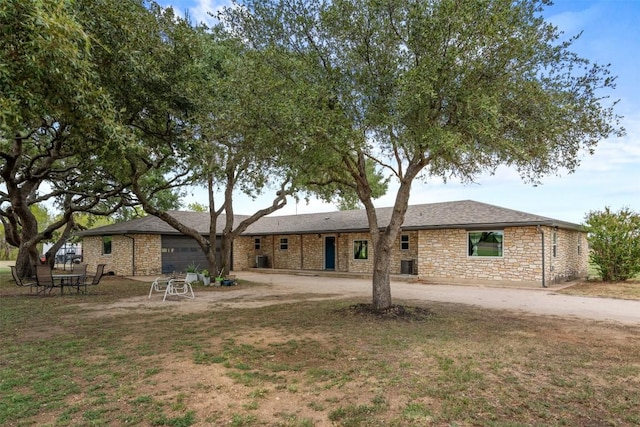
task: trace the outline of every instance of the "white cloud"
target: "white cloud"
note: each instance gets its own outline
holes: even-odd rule
[[[211,27],[217,23],[215,16],[219,12],[226,6],[230,6],[231,2],[228,0],[195,0],[194,5],[189,7],[184,0],[169,0],[169,3],[165,4],[164,7],[172,7],[177,14],[184,17],[187,13],[193,25],[203,23]]]
[[[229,6],[231,2],[218,0],[197,0],[195,7],[189,9],[192,20],[198,23],[204,22],[206,24],[210,26],[216,24],[217,20],[214,18],[218,12],[220,12],[225,6]]]
[[[559,28],[559,30],[564,32],[565,36],[572,37],[580,33],[585,28],[598,19],[599,14],[600,15],[599,7],[598,5],[579,11],[566,11],[548,16],[548,21]],[[552,7],[546,10],[552,14],[556,8]]]

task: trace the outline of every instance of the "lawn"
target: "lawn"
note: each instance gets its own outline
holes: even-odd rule
[[[228,309],[216,306],[201,312],[174,311],[174,306],[186,307],[191,301],[146,307],[148,284],[109,276],[88,295],[31,296],[8,281],[5,274],[0,281],[0,426],[99,426],[103,425],[172,426],[492,426],[558,425],[623,426],[640,425],[640,328],[602,323],[531,316],[439,303],[416,307],[410,320],[372,317],[353,308],[364,301],[346,300],[283,304],[273,299],[267,306]],[[234,292],[234,288],[198,288],[196,292]],[[242,282],[236,289],[245,289],[262,285]],[[133,303],[123,306],[123,298]]]

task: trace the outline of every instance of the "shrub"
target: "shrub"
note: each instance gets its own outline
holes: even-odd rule
[[[612,212],[608,206],[604,211],[591,211],[586,215],[585,224],[587,230],[590,250],[590,260],[597,268],[603,281],[624,281],[640,273],[640,215],[625,207],[617,212]]]

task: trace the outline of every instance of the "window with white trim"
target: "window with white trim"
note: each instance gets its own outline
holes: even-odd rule
[[[354,259],[357,260],[364,260],[368,259],[368,241],[366,240],[354,240]]]
[[[490,231],[470,231],[467,233],[468,253],[469,257],[503,257],[503,244],[504,232],[501,230],[492,230]]]

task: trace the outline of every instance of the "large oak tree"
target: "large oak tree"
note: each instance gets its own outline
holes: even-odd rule
[[[607,66],[592,63],[571,51],[572,39],[561,41],[558,29],[543,19],[541,12],[549,1],[519,0],[490,0],[468,1],[444,0],[246,0],[224,11],[225,23],[253,49],[264,52],[272,50],[286,52],[296,59],[286,64],[267,62],[296,93],[308,95],[295,108],[302,112],[300,132],[325,160],[318,168],[308,170],[318,184],[331,184],[353,189],[366,209],[373,246],[373,305],[380,310],[392,305],[389,276],[391,248],[403,223],[413,181],[433,177],[471,181],[503,164],[516,169],[526,182],[537,182],[546,174],[573,170],[579,165],[579,153],[592,152],[599,140],[622,132],[613,109],[615,103],[605,97],[615,85]],[[390,222],[382,224],[377,218],[366,168],[371,162],[395,181],[398,188]],[[318,186],[318,193],[329,198],[325,187]]]
[[[118,148],[122,133],[115,119],[109,98],[97,80],[97,72],[91,53],[92,35],[76,18],[77,6],[74,2],[44,0],[17,1],[8,0],[0,3],[0,155],[0,215],[8,243],[19,248],[16,264],[20,275],[29,275],[33,264],[38,262],[37,244],[50,238],[57,229],[65,229],[60,238],[65,239],[74,228],[74,212],[108,213],[120,205],[120,187],[107,178],[117,156],[108,155]],[[45,202],[52,204],[62,213],[56,221],[40,228],[32,207]]]

